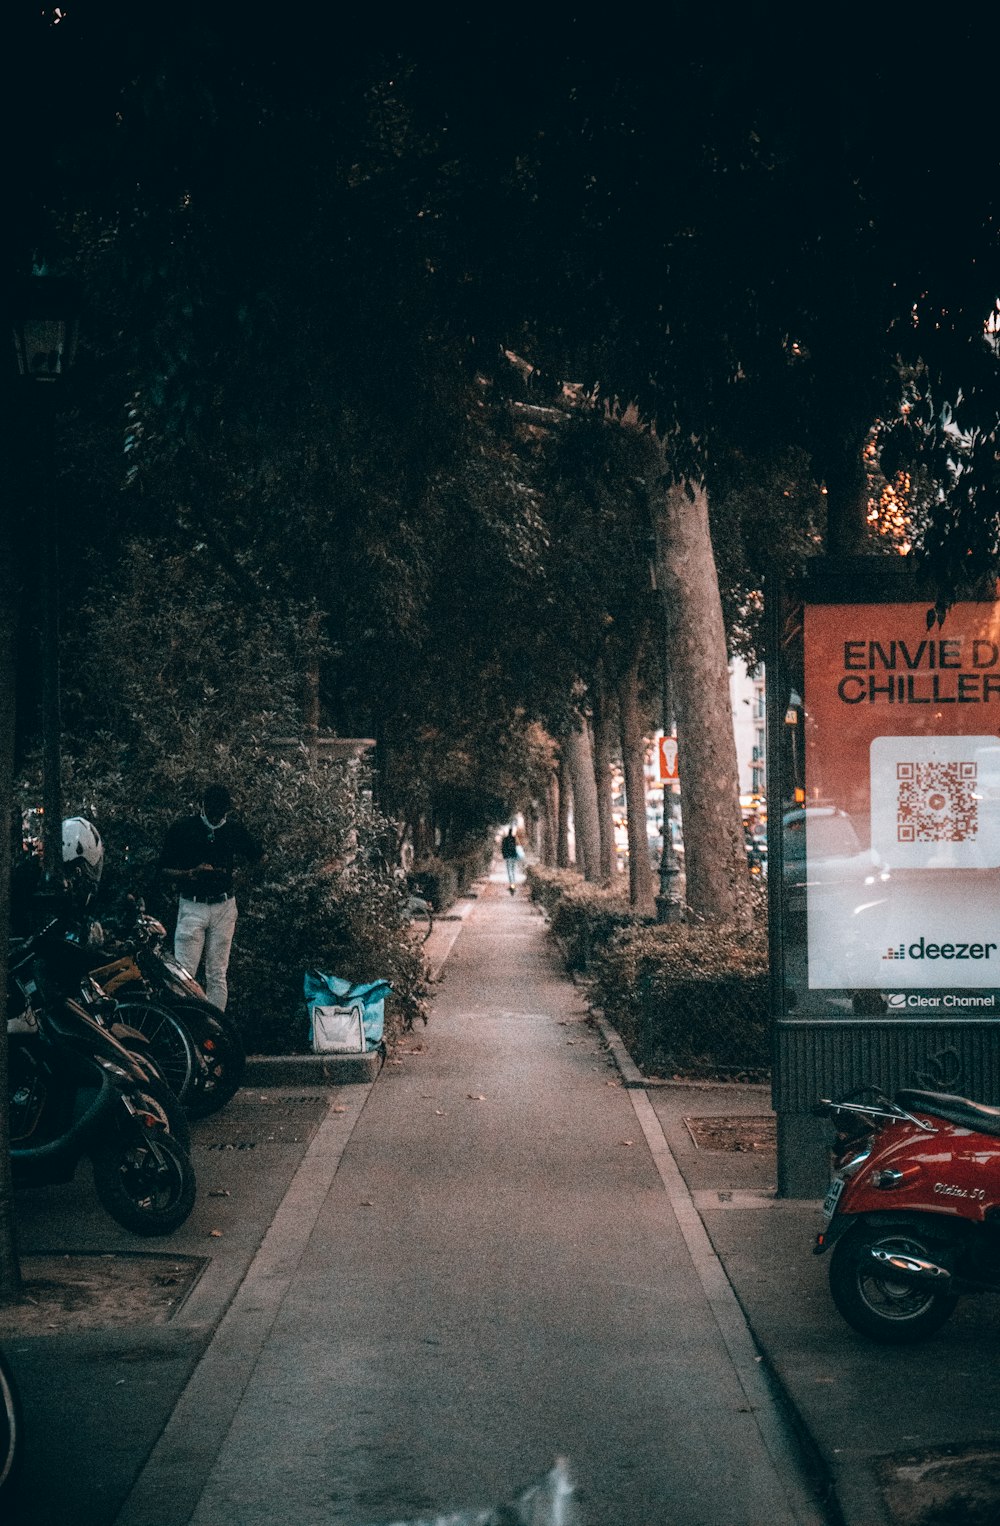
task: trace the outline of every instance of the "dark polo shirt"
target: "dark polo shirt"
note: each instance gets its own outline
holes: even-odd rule
[[[258,862],[262,855],[261,845],[240,822],[229,820],[213,831],[206,826],[199,814],[181,819],[169,828],[161,857],[161,868],[180,870],[193,869],[204,863],[214,866],[177,886],[182,896],[203,898],[232,894],[234,859],[240,857],[252,863]]]

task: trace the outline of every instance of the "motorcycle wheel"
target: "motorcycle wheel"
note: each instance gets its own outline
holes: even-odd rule
[[[116,1004],[115,1020],[142,1033],[158,1065],[164,1079],[176,1098],[183,1101],[190,1086],[195,1064],[192,1039],[181,1018],[166,1005],[142,998],[128,997]]]
[[[242,1084],[246,1066],[246,1055],[241,1036],[235,1023],[212,1004],[191,998],[179,998],[173,1003],[189,1031],[196,1053],[192,1079],[184,1099],[184,1108],[190,1118],[201,1118],[217,1112],[231,1099]]]
[[[100,1145],[92,1155],[95,1187],[102,1206],[122,1226],[139,1235],[151,1237],[169,1234],[186,1221],[193,1207],[196,1196],[196,1178],[188,1154],[171,1134],[158,1131],[146,1138],[121,1135]]]
[[[10,1367],[0,1351],[0,1501],[7,1500],[14,1485],[22,1449],[23,1425],[20,1406]]]
[[[894,1278],[871,1260],[871,1250],[879,1248],[937,1262],[941,1249],[916,1226],[903,1226],[893,1229],[858,1224],[835,1244],[829,1270],[830,1289],[835,1305],[848,1324],[861,1333],[884,1344],[905,1344],[923,1340],[938,1330],[952,1314],[958,1301],[957,1296]]]

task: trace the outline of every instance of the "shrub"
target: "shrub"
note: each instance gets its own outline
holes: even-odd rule
[[[575,971],[587,971],[594,952],[621,928],[635,925],[639,919],[630,907],[624,887],[605,888],[588,883],[574,871],[530,867],[528,881],[533,899],[542,905],[548,914],[552,930],[562,945],[568,968]]]
[[[650,925],[622,930],[596,952],[592,966],[593,998],[620,1032],[637,1063],[650,1075],[766,1072],[770,1063],[767,931],[760,923],[751,931],[704,925]]]
[[[494,846],[491,838],[486,841],[468,844],[463,851],[450,857],[448,861],[456,872],[459,895],[467,892],[477,880],[488,874],[492,860]]]
[[[416,862],[407,879],[412,892],[429,900],[436,914],[444,913],[454,902],[459,892],[459,880],[457,870],[451,862],[436,858],[429,858]]]
[[[172,820],[196,807],[204,784],[215,779],[229,787],[250,831],[261,840],[267,857],[257,868],[238,870],[237,895],[240,912],[230,968],[230,1007],[243,1029],[248,1048],[265,1052],[305,1051],[309,1044],[302,981],[308,967],[360,982],[383,978],[395,988],[385,1010],[389,1038],[422,1014],[423,957],[404,927],[404,896],[385,846],[394,834],[372,803],[367,765],[352,762],[311,768],[304,748],[275,747],[270,738],[299,734],[303,639],[313,628],[313,610],[263,602],[252,609],[219,578],[207,557],[132,542],[102,584],[100,598],[75,610],[64,670],[67,720],[63,785],[66,814],[81,813],[96,821],[106,843],[105,897],[125,888],[149,892],[166,828]],[[29,801],[37,795],[37,779],[24,779]],[[167,897],[154,910],[169,917],[172,909]]]
[[[528,865],[526,873],[526,877],[532,899],[542,906],[550,916],[561,898],[573,887],[583,884],[582,877],[574,871],[567,869],[555,869],[537,865]]]

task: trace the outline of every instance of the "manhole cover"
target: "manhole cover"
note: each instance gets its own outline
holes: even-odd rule
[[[988,1526],[994,1526],[1000,1517],[1000,1452],[989,1446],[950,1447],[880,1458],[878,1472],[894,1526]]]
[[[298,1096],[255,1100],[234,1100],[216,1114],[192,1123],[192,1143],[200,1148],[214,1150],[246,1150],[267,1145],[304,1143],[311,1139],[329,1106],[329,1098],[321,1096]]]
[[[745,1153],[776,1153],[776,1121],[773,1114],[712,1117],[685,1117],[684,1121],[696,1146],[703,1150]]]

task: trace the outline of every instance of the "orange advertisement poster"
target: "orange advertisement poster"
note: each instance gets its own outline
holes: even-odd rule
[[[927,604],[807,605],[804,616],[805,696],[805,795],[800,824],[805,830],[804,881],[809,987],[884,991],[889,1007],[988,1015],[996,996],[969,994],[1000,986],[1000,605],[963,602],[949,611],[942,627],[927,628]]]

